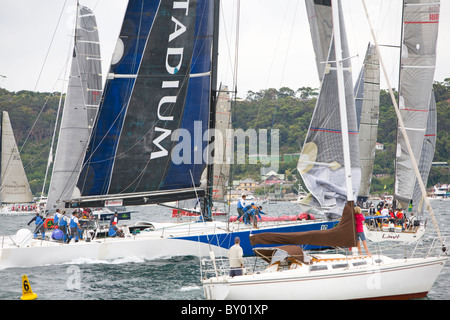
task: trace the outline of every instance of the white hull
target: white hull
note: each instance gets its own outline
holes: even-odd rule
[[[0,236],[0,269],[12,267],[31,267],[43,265],[50,265],[75,262],[85,259],[98,260],[108,260],[137,257],[150,260],[159,258],[177,256],[209,256],[209,251],[214,251],[216,256],[227,256],[229,248],[233,243],[234,236],[240,236],[243,242],[248,241],[249,233],[267,230],[274,232],[281,232],[285,229],[289,231],[302,231],[324,227],[320,221],[263,223],[259,223],[259,230],[254,229],[241,223],[217,222],[185,223],[159,223],[137,222],[136,225],[150,227],[135,235],[131,233],[129,227],[120,227],[124,232],[125,237],[96,237],[90,242],[82,241],[65,244],[57,241],[49,240],[31,239],[33,234],[27,229],[22,230],[29,235]],[[46,232],[46,238],[50,237],[51,232]]]
[[[194,241],[173,239],[172,237],[201,235],[206,233],[210,233],[217,228],[216,223],[200,223],[188,225],[184,224],[179,226],[169,223],[154,224],[156,231],[143,231],[139,234],[135,235],[130,234],[125,228],[125,237],[108,237],[101,239],[96,239],[89,242],[81,241],[75,242],[73,238],[69,244],[48,240],[34,239],[27,241],[25,245],[19,247],[13,243],[20,243],[12,236],[0,237],[0,269],[12,267],[29,267],[76,262],[87,259],[92,260],[111,260],[132,257],[137,257],[150,260],[160,258],[175,256],[207,256],[212,249],[219,257],[227,254],[228,250],[220,247]]]
[[[436,258],[400,259],[396,260],[383,256],[378,256],[373,260],[382,259],[383,263],[372,263],[372,258],[366,258],[367,265],[356,267],[351,266],[347,268],[337,269],[329,269],[321,271],[310,271],[309,266],[305,265],[292,270],[276,271],[268,271],[231,278],[227,276],[207,279],[203,281],[206,299],[249,300],[272,300],[283,299],[287,300],[362,299],[391,298],[417,298],[426,296],[442,269],[447,258]]]
[[[418,229],[413,232],[406,231],[400,232],[391,231],[373,230],[368,230],[364,224],[364,233],[367,239],[368,240],[373,242],[390,241],[410,243],[414,242],[420,239],[424,235],[425,231],[425,226],[421,225]]]

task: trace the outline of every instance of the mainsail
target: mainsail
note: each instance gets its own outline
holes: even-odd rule
[[[404,0],[401,56],[401,62],[399,86],[399,108],[411,146],[413,155],[419,164],[427,125],[436,59],[436,51],[440,6],[440,2],[435,0]],[[394,197],[397,201],[398,207],[407,208],[412,198],[416,179],[412,167],[410,158],[403,135],[399,131],[397,137],[397,146],[395,167],[396,171]]]
[[[359,130],[359,145],[361,173],[361,182],[358,194],[358,200],[365,202],[370,194],[370,188],[374,164],[375,152],[378,128],[380,93],[380,67],[379,58],[375,46],[369,44],[366,54],[363,66],[355,86],[355,102],[358,126]]]
[[[320,92],[307,135],[300,157],[297,168],[301,174],[307,188],[313,197],[309,205],[326,208],[331,212],[340,215],[347,199],[346,184],[344,165],[343,145],[341,133],[341,123],[339,111],[338,91],[334,40],[332,40],[330,47],[322,84]],[[345,89],[350,150],[352,150],[351,164],[353,192],[355,195],[359,187],[360,179],[358,133],[356,118],[352,76],[345,27],[341,7],[339,10],[342,45]],[[321,5],[332,5],[327,1],[323,1]]]
[[[64,202],[71,199],[77,182],[86,150],[101,98],[102,80],[100,46],[95,16],[91,10],[80,5],[78,9],[71,70],[60,129],[50,185],[46,209],[52,211],[59,207],[64,207]]]
[[[21,159],[20,155],[13,132],[8,112],[3,110],[2,114],[1,125],[1,140],[0,142],[1,156],[0,160],[1,164],[1,177],[0,198],[2,203],[23,203],[32,202],[33,199],[31,191]]]
[[[131,0],[128,5],[113,57],[97,119],[78,184],[85,206],[103,206],[108,199],[121,199],[123,205],[136,205],[181,200],[203,195],[206,191],[199,187],[202,174],[206,167],[203,153],[209,141],[203,136],[209,127],[209,114],[211,102],[213,57],[212,51],[215,8],[215,0],[192,0],[188,2],[169,0],[165,1],[155,0],[151,1]]]

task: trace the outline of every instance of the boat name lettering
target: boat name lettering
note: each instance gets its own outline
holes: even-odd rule
[[[385,239],[399,239],[400,237],[400,235],[391,235],[383,233],[382,238]]]
[[[181,67],[183,60],[184,47],[168,47],[175,44],[172,42],[175,40],[186,32],[186,26],[180,22],[181,17],[178,19],[172,15],[171,20],[174,24],[174,31],[169,35],[168,42],[168,46],[165,59],[165,67],[168,74],[173,75],[177,74]],[[166,89],[176,89],[175,95],[169,95],[163,96],[159,102],[157,112],[158,119],[162,121],[173,121],[174,117],[163,111],[170,110],[170,105],[177,103],[177,95],[179,87],[179,81],[171,81],[163,80],[162,83],[161,88]],[[151,153],[150,159],[153,159],[168,156],[168,151],[160,143],[172,134],[172,130],[164,128],[155,127],[155,132],[160,132],[160,135],[153,140],[153,143],[159,150]],[[189,0],[185,1],[173,1],[173,13],[188,16]],[[164,107],[167,103],[169,107]]]

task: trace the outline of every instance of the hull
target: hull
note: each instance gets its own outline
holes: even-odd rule
[[[402,242],[411,243],[416,241],[420,239],[424,235],[425,231],[425,227],[423,225],[413,232],[405,232],[407,231],[399,232],[392,231],[372,230],[368,230],[364,225],[364,233],[366,237],[369,241],[375,242],[388,241]]]
[[[290,299],[313,300],[348,299],[399,299],[418,298],[426,296],[443,267],[447,258],[427,258],[406,260],[402,259],[396,260],[383,257],[383,264],[369,264],[364,267],[338,270],[310,271],[308,266],[280,272],[267,272],[231,278],[226,276],[221,278],[213,278],[203,281],[205,293],[207,299],[265,300]]]
[[[228,250],[234,243],[234,238],[239,235],[245,255],[254,255],[249,240],[249,234],[257,232],[286,232],[305,231],[333,227],[336,222],[324,222],[316,221],[308,223],[285,224],[265,228],[255,229],[246,228],[241,224],[237,223],[229,224],[221,222],[186,223],[182,224],[172,223],[147,223],[152,227],[133,235],[127,227],[123,228],[125,236],[121,238],[98,238],[89,242],[81,240],[75,243],[72,239],[71,244],[65,244],[55,241],[33,239],[28,241],[19,248],[15,243],[22,243],[13,236],[0,237],[0,268],[19,267],[28,267],[75,262],[85,259],[100,260],[107,260],[131,257],[140,257],[148,260],[166,257],[179,256],[208,256],[210,251],[214,252],[216,256],[227,256]]]

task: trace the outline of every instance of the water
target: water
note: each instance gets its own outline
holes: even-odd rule
[[[11,268],[0,270],[0,300],[18,300],[22,294],[21,289],[21,278],[24,273],[28,276],[33,292],[37,293],[40,300],[108,300],[112,299],[127,300],[204,300],[203,290],[200,279],[200,268],[199,259],[190,256],[146,261],[137,257],[107,261],[80,260],[69,264],[43,266],[30,268]],[[450,299],[450,263],[447,263],[428,295],[427,299],[434,300]],[[140,220],[165,221],[171,220],[171,210],[157,206],[143,207],[140,212],[132,214],[132,222]],[[442,235],[450,235],[450,201],[432,200],[432,204]],[[32,215],[24,216],[0,216],[0,235],[13,234],[19,229],[26,227]],[[264,205],[264,211],[273,216],[299,213],[296,204],[281,203]],[[424,237],[430,238],[435,236],[432,223],[428,221],[427,232]],[[28,228],[33,229],[31,224]]]

